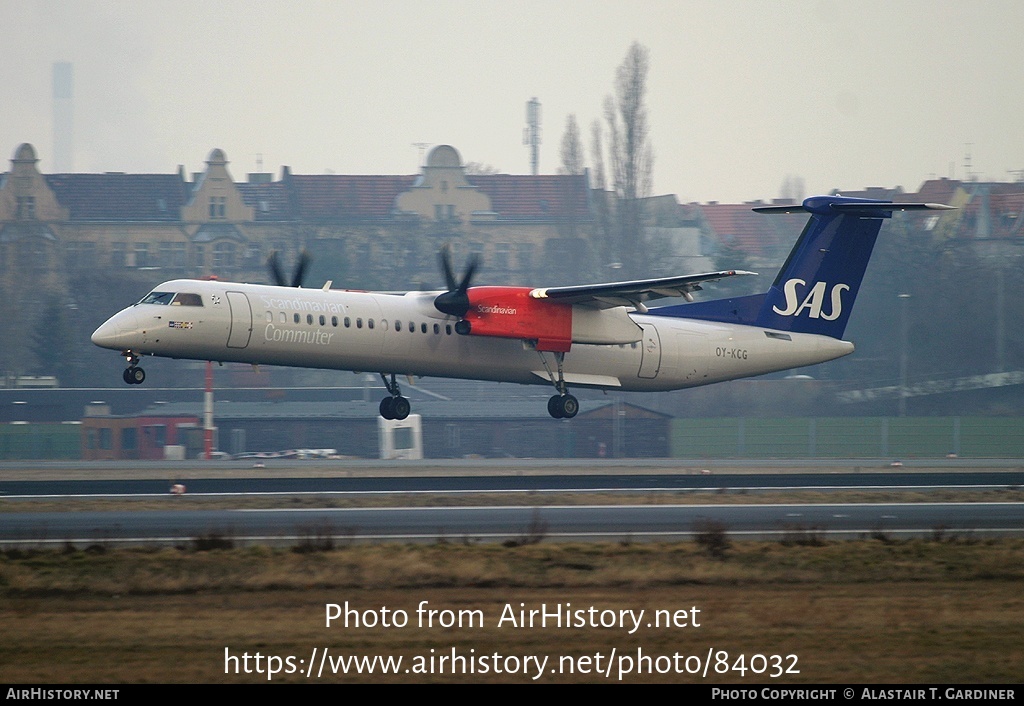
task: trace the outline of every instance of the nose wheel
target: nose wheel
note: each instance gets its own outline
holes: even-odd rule
[[[140,358],[138,354],[131,350],[127,350],[122,353],[129,366],[123,373],[123,379],[126,384],[133,385],[138,385],[144,383],[146,376],[145,371],[138,365]]]
[[[125,370],[123,374],[123,380],[130,385],[136,385],[141,384],[145,381],[146,375],[144,370],[140,367],[135,366],[131,366]]]
[[[381,417],[388,420],[403,420],[407,418],[411,411],[411,405],[408,399],[402,396],[394,374],[390,374],[390,380],[382,373],[381,377],[384,382],[386,388],[391,396],[383,399],[380,404],[379,411]]]

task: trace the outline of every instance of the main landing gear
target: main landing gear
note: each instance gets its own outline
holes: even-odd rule
[[[145,381],[146,375],[144,370],[138,366],[139,356],[127,351],[125,354],[129,367],[123,373],[123,379],[126,384],[133,385],[141,384]]]
[[[401,395],[399,387],[394,374],[390,374],[390,381],[386,375],[381,373],[381,377],[388,392],[392,396],[383,398],[380,404],[379,411],[381,417],[388,420],[404,420],[410,415],[411,407],[409,400]]]
[[[557,379],[553,375],[543,351],[538,352],[551,381],[558,393],[550,398],[547,405],[548,412],[554,419],[570,419],[576,416],[579,410],[579,402],[574,396],[568,393],[567,386],[564,379],[563,371],[564,353],[559,351],[554,353],[557,364]]]
[[[566,393],[552,396],[549,400],[547,406],[549,414],[554,418],[558,419],[563,418],[567,419],[575,417],[579,410],[579,402],[573,395]]]

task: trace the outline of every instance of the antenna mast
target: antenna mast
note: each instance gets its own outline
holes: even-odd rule
[[[527,103],[526,116],[527,127],[523,130],[523,144],[530,147],[530,158],[531,174],[535,176],[539,174],[539,146],[541,142],[540,113],[541,115],[540,103],[535,96]]]

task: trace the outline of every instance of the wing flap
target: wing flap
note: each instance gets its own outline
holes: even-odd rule
[[[620,306],[632,306],[641,308],[643,302],[661,298],[674,297],[688,297],[693,291],[701,291],[701,283],[717,281],[731,276],[752,275],[757,273],[736,270],[662,278],[577,286],[541,288],[531,290],[528,296],[538,299],[548,299],[560,303],[579,305],[587,305],[597,308],[608,308]]]
[[[579,386],[589,386],[603,388],[617,388],[622,386],[620,379],[612,376],[596,375],[565,372],[564,379],[566,383]],[[545,381],[549,381],[550,377],[547,371],[541,370],[535,370],[531,373]]]

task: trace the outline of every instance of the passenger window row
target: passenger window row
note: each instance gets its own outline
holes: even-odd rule
[[[413,322],[406,322],[405,329],[412,333],[416,333],[417,325]],[[440,324],[434,323],[432,326],[433,333],[438,336],[442,331]],[[421,333],[426,334],[430,330],[427,323],[420,323],[419,328]],[[395,330],[400,333],[403,329],[403,323],[399,320],[395,320]],[[445,335],[452,335],[452,327],[449,323],[444,326]]]
[[[442,327],[438,322],[431,325],[424,323],[404,322],[397,319],[394,323],[396,333],[405,330],[414,333],[418,330],[425,335],[432,331],[434,335],[452,335],[453,329],[452,324],[446,324]],[[327,326],[327,317],[322,315],[305,314],[305,324]],[[336,328],[340,325],[346,328],[351,328],[353,324],[353,319],[347,316],[340,319],[336,316],[330,316],[330,325]],[[371,318],[365,320],[358,316],[354,321],[355,328],[360,329],[364,328],[364,322],[367,329],[374,329],[376,324],[375,319]],[[303,316],[298,313],[293,313],[291,321],[295,324],[302,324]],[[278,311],[278,319],[281,324],[287,323],[287,313]],[[270,310],[265,313],[267,323],[273,323],[274,315]],[[381,320],[380,324],[386,331],[387,327],[386,320]]]

